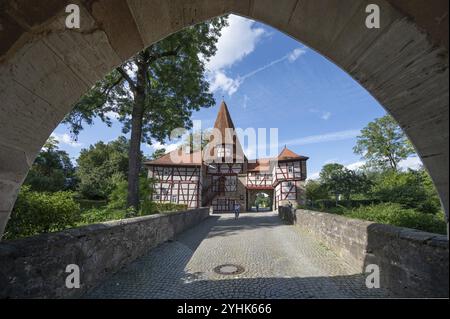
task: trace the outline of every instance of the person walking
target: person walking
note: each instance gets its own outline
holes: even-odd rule
[[[240,205],[239,203],[235,203],[234,210],[235,215],[235,219],[238,219],[240,212]]]

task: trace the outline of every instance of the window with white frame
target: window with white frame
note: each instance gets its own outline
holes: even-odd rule
[[[217,146],[217,156],[220,157],[227,157],[231,156],[231,153],[232,145],[219,145],[221,146]]]

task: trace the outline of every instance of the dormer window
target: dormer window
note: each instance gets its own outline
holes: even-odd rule
[[[220,157],[230,157],[232,152],[231,153],[231,149],[232,145],[220,145],[222,146],[217,146],[217,156]]]

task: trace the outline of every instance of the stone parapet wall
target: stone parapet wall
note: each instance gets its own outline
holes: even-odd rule
[[[298,209],[288,213],[287,208],[281,208],[281,214],[285,220],[290,221],[310,233],[340,256],[359,268],[363,273],[367,265],[374,264],[379,265],[381,286],[388,288],[395,295],[402,297],[449,297],[449,248],[447,236],[410,229],[380,224],[360,220],[352,219],[337,215]]]
[[[79,297],[102,280],[145,253],[149,250],[166,241],[172,239],[181,232],[199,223],[209,216],[209,208],[199,208],[182,212],[145,216],[91,225],[55,233],[39,235],[24,239],[0,243],[0,298],[74,298]],[[75,264],[79,266],[81,280],[79,289],[68,289],[65,284],[66,278],[69,274],[65,272],[68,264]]]
[[[280,219],[284,221],[288,224],[292,225],[296,223],[296,218],[295,209],[292,208],[288,206],[279,206],[278,209],[278,215]]]

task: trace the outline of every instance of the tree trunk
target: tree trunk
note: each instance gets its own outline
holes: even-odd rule
[[[391,168],[395,171],[397,171],[397,164],[391,155],[388,155],[389,165],[390,163]]]
[[[145,77],[146,67],[145,63],[137,59],[136,64],[138,68],[137,73],[137,77],[134,92],[134,104],[132,112],[131,125],[131,132],[129,154],[128,186],[127,204],[127,208],[134,207],[134,213],[132,212],[128,213],[128,217],[138,212],[139,208],[139,175],[141,167],[141,161],[140,150],[142,135],[142,129],[145,99]]]

